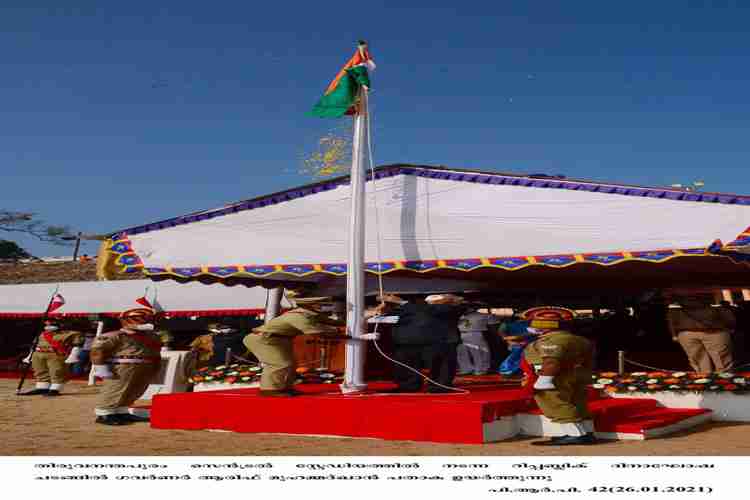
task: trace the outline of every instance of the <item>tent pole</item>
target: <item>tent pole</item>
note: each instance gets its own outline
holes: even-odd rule
[[[278,287],[271,289],[267,290],[268,297],[265,312],[264,319],[264,323],[267,323],[271,320],[279,315],[281,307],[281,302],[283,295],[284,287]]]
[[[91,365],[88,380],[88,386],[92,386],[96,385],[96,378],[94,372],[93,365]],[[104,325],[104,321],[98,321],[97,326],[96,337],[98,337],[103,333]]]
[[[347,262],[346,332],[349,337],[359,337],[364,331],[364,283],[365,279],[364,268],[365,242],[365,194],[366,168],[365,153],[368,149],[367,144],[367,89],[360,89],[358,112],[354,116],[354,123],[352,155],[352,165],[350,177],[351,201],[348,264]],[[347,393],[364,391],[367,386],[364,380],[364,368],[366,353],[366,343],[356,340],[346,340],[346,349],[344,382],[341,386],[342,392]]]

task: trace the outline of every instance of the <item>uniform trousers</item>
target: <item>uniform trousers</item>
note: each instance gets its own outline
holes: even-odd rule
[[[489,346],[481,330],[473,332],[463,332],[461,335],[462,343],[457,346],[457,360],[460,373],[487,373],[490,369],[491,355]]]
[[[430,378],[444,386],[452,387],[457,365],[457,343],[439,343],[437,344],[395,344],[393,352],[394,359],[417,370],[425,368],[430,370]],[[422,387],[423,379],[419,374],[399,365],[394,365],[394,379],[400,391],[407,392],[418,392]],[[428,392],[444,392],[451,391],[428,382]]]
[[[555,390],[534,391],[534,396],[536,403],[546,417],[553,422],[562,424],[567,423],[578,423],[591,418],[588,408],[587,386],[591,383],[592,372],[589,368],[578,367],[568,370],[564,370],[554,378]]]
[[[256,357],[262,365],[263,369],[261,376],[260,385],[260,390],[287,390],[293,386],[295,379],[295,363],[293,353],[293,336],[270,335],[261,333],[257,334],[253,333],[246,336],[243,343]]]
[[[685,351],[691,366],[694,370],[701,373],[722,372],[731,370],[734,363],[733,356],[732,341],[730,333],[726,331],[709,332],[699,331],[681,331],[678,335],[678,341]]]
[[[56,353],[38,352],[34,352],[32,358],[32,367],[36,381],[36,388],[43,389],[51,389],[59,391],[68,379],[68,368],[65,362],[66,357]]]
[[[142,396],[148,387],[159,373],[160,369],[160,362],[145,364],[118,364],[112,365],[113,379],[105,379],[97,399],[95,410],[97,416],[129,413],[128,407]]]

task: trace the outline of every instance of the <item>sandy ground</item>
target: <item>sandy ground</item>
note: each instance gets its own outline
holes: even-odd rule
[[[500,443],[480,445],[456,445],[363,439],[302,437],[266,434],[244,434],[203,431],[176,431],[151,429],[146,422],[119,427],[94,425],[93,409],[97,388],[73,381],[66,387],[67,393],[57,398],[33,397],[19,397],[14,394],[18,380],[0,379],[0,455],[27,456],[335,456],[537,456],[567,455],[592,456],[706,456],[750,456],[750,424],[709,423],[689,431],[658,439],[643,441],[606,442],[595,446],[571,446],[559,448],[540,448],[529,444],[539,438],[521,438]]]

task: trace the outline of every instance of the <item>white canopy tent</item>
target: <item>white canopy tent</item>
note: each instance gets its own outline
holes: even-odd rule
[[[750,196],[686,192],[669,188],[650,188],[553,178],[542,178],[429,167],[391,166],[377,169],[377,180],[367,182],[367,221],[366,268],[369,273],[395,273],[401,277],[422,275],[471,281],[478,270],[513,271],[530,268],[567,268],[578,264],[610,267],[631,262],[664,263],[673,259],[691,258],[699,267],[697,256],[716,261],[724,247],[734,252],[750,247],[750,238],[739,237],[750,225]],[[112,248],[122,266],[132,271],[141,267],[153,279],[197,280],[207,282],[240,280],[318,282],[346,274],[349,191],[348,178],[341,178],[119,232]],[[711,244],[717,240],[731,243],[725,247]]]

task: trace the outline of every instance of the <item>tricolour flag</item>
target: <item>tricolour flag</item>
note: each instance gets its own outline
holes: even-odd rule
[[[359,92],[362,87],[370,88],[369,71],[375,70],[375,65],[370,56],[366,42],[359,41],[357,49],[354,55],[344,66],[329,85],[323,96],[313,108],[312,115],[325,118],[334,118],[341,117],[347,114],[355,114]]]
[[[56,293],[52,299],[50,303],[48,308],[47,313],[51,313],[62,307],[65,303],[64,297],[60,293]]]

